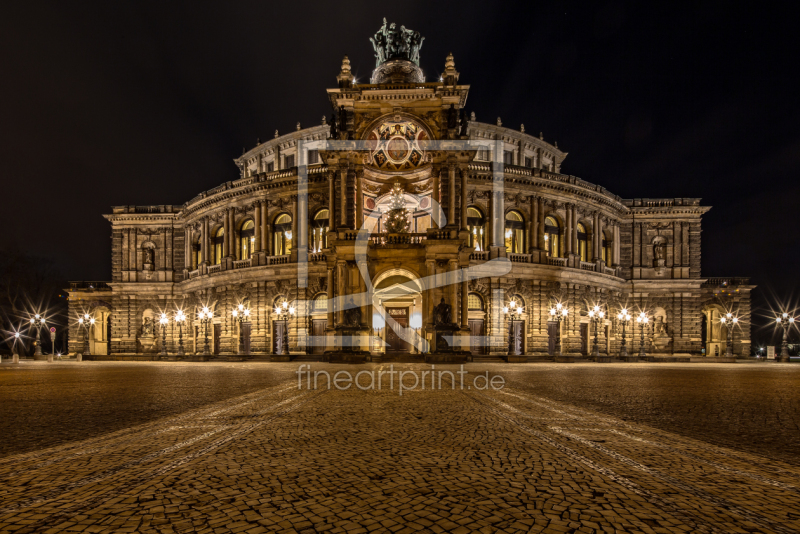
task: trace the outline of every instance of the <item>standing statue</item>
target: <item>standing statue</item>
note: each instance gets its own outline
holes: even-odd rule
[[[153,319],[147,316],[144,320],[142,328],[142,336],[152,336],[154,331],[154,326]]]
[[[153,249],[149,248],[145,248],[144,251],[144,258],[143,263],[146,264],[150,264],[150,265],[154,264],[154,253]]]
[[[375,53],[376,63],[376,67],[392,59],[403,59],[408,60],[419,66],[420,57],[419,52],[422,46],[424,39],[419,32],[416,32],[403,26],[397,27],[396,23],[387,24],[386,18],[383,18],[383,24],[374,36],[369,38]]]
[[[434,315],[434,322],[435,326],[452,325],[452,309],[450,305],[446,303],[444,298],[442,298],[440,303],[435,307],[433,311]]]
[[[335,140],[338,136],[337,126],[336,121],[336,117],[333,113],[330,122],[330,138]]]
[[[355,306],[352,297],[348,300],[347,308],[344,314],[345,315],[344,320],[345,326],[360,327],[361,325],[361,311],[359,307]]]
[[[467,130],[469,122],[468,122],[465,111],[462,108],[461,112],[460,123],[460,130],[459,135],[463,137],[467,137]]]
[[[458,113],[453,104],[451,104],[447,111],[447,129],[457,129],[457,121]]]

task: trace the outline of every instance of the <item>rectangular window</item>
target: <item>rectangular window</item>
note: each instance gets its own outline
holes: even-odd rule
[[[308,164],[310,165],[319,163],[319,151],[316,149],[312,150],[308,150]]]
[[[287,169],[291,168],[295,166],[295,156],[293,155],[288,155],[286,156],[285,157],[285,166],[283,166]]]
[[[531,157],[525,157],[525,167],[532,168],[533,166],[533,161]]]
[[[267,165],[267,172],[273,172],[274,170],[274,162],[269,162]]]
[[[479,148],[477,152],[476,159],[476,160],[481,161],[489,161],[490,159],[490,153],[488,148]]]
[[[513,151],[504,151],[504,164],[507,165],[513,165]]]

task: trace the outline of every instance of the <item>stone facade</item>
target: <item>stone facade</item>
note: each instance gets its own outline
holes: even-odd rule
[[[747,278],[709,279],[701,275],[701,222],[709,208],[695,198],[623,199],[601,187],[560,171],[567,153],[542,138],[495,124],[480,123],[463,112],[470,86],[459,84],[452,55],[439,82],[397,81],[397,68],[385,83],[355,85],[346,58],[338,77],[339,87],[326,91],[334,113],[319,126],[298,130],[254,147],[235,160],[241,177],[198,195],[183,205],[117,206],[107,216],[112,236],[111,281],[105,284],[74,283],[70,290],[71,314],[105,313],[90,335],[93,353],[148,355],[159,351],[165,337],[169,354],[177,351],[178,327],[171,320],[164,333],[157,325],[160,314],[184,310],[188,320],[180,327],[187,356],[203,351],[205,330],[197,319],[197,310],[207,306],[215,314],[208,332],[212,353],[274,354],[286,346],[291,354],[321,354],[343,344],[338,326],[345,324],[350,302],[360,310],[357,347],[380,357],[425,351],[434,331],[433,307],[444,299],[458,328],[455,345],[478,356],[553,354],[555,327],[548,310],[558,301],[571,310],[560,328],[563,354],[590,354],[594,334],[586,312],[597,304],[608,314],[597,330],[601,353],[617,354],[622,336],[617,311],[626,306],[635,317],[642,309],[652,319],[643,333],[632,320],[627,329],[628,351],[635,352],[644,333],[648,354],[676,355],[725,354],[726,336],[718,323],[720,313],[732,311],[741,319],[735,333],[735,354],[749,354],[750,290]],[[412,228],[408,235],[381,232],[381,209],[396,183],[405,191]],[[76,323],[70,333],[72,352],[84,350],[83,334]],[[231,312],[240,304],[252,312],[243,331]],[[404,342],[393,333],[393,313],[409,327]],[[297,310],[286,322],[275,313],[284,300]],[[514,299],[523,311],[513,322],[502,310]]]

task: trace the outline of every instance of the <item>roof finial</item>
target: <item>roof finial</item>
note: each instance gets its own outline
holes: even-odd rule
[[[459,77],[459,73],[456,71],[453,54],[449,53],[446,58],[445,67],[444,73],[441,75],[440,80],[446,85],[455,85]]]
[[[275,131],[274,137],[277,138],[279,137],[279,133],[277,129]]]
[[[474,111],[472,111],[470,115],[470,121],[476,121],[476,115]]]
[[[497,120],[497,126],[502,126],[502,122],[500,117],[498,117]]]
[[[299,121],[298,121],[296,126],[296,130],[301,130],[301,125]]]
[[[260,142],[260,138],[257,138],[257,145],[258,147],[261,143]]]
[[[353,79],[354,79],[351,70],[350,62],[347,55],[343,58],[339,75],[337,75],[337,80],[341,89],[350,88],[352,87]]]
[[[521,124],[520,128],[520,132],[523,133],[525,133],[525,128],[524,124]]]
[[[543,140],[543,134],[540,130],[539,139],[542,140]]]
[[[327,123],[327,119],[325,115],[323,115],[321,120],[321,124],[324,125],[328,124]]]

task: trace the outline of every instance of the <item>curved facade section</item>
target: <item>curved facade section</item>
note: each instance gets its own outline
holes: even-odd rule
[[[419,356],[435,341],[441,316],[446,310],[455,349],[478,358],[592,355],[595,339],[601,354],[616,356],[622,344],[621,307],[650,316],[647,329],[626,324],[627,349],[634,354],[643,343],[647,353],[664,356],[723,355],[731,341],[720,331],[719,315],[735,309],[742,324],[749,324],[749,286],[746,279],[709,279],[701,277],[701,221],[708,209],[692,198],[622,199],[600,186],[561,172],[567,153],[538,136],[475,120],[464,111],[470,86],[460,85],[452,56],[438,81],[354,85],[347,60],[337,78],[339,86],[327,92],[333,113],[318,126],[299,130],[258,145],[234,160],[240,177],[199,194],[181,206],[118,206],[107,216],[112,228],[112,277],[108,285],[73,283],[70,302],[73,313],[103,312],[103,331],[85,338],[74,326],[71,351],[92,350],[93,354],[154,356],[161,353],[189,358],[210,355],[322,358],[327,354],[353,350],[375,360]],[[749,354],[749,326],[734,332],[735,353]],[[399,208],[409,230],[394,234],[390,215]],[[570,310],[563,321],[555,321],[549,311],[558,303]],[[596,305],[606,311],[604,320],[592,322],[588,312]],[[170,320],[179,308],[188,316],[183,324]],[[250,310],[246,321],[232,312]],[[163,312],[169,321],[163,329],[159,322]]]

